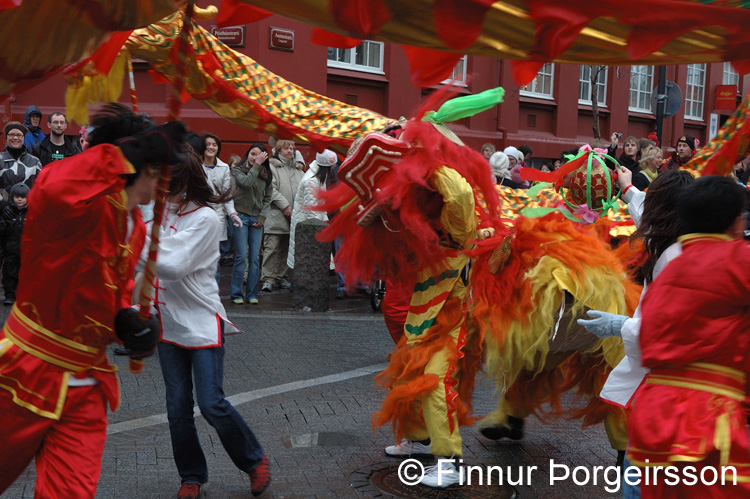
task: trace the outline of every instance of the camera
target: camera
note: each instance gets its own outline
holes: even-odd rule
[[[617,132],[616,131],[615,136],[618,138],[622,138],[622,133]]]

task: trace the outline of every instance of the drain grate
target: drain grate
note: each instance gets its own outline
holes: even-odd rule
[[[357,436],[340,432],[318,432],[298,435],[294,435],[284,439],[284,445],[288,448],[307,448],[319,446],[324,447],[349,446],[357,446],[359,443],[359,439]]]
[[[465,498],[480,499],[484,498],[505,499],[514,499],[517,495],[515,489],[508,485],[473,485],[459,486],[441,490],[432,489],[421,485],[408,486],[402,483],[398,476],[398,469],[400,462],[389,461],[361,468],[352,473],[350,477],[350,483],[352,487],[361,497],[376,497],[391,496],[401,498],[427,498],[452,499]]]

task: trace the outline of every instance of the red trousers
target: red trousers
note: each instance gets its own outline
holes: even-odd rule
[[[413,291],[412,287],[395,283],[390,280],[386,280],[386,292],[382,300],[381,308],[387,328],[395,344],[399,342],[404,335],[404,328],[409,309]]]
[[[0,495],[4,492],[28,466],[31,460],[35,459],[37,477],[35,487],[35,498],[94,498],[101,468],[101,462],[106,436],[107,420],[105,396],[98,386],[69,387],[60,421],[42,417],[14,403],[10,392],[0,389]]]

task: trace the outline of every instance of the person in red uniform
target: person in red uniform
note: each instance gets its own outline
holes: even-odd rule
[[[743,409],[746,390],[746,378],[750,364],[750,247],[742,238],[744,223],[743,211],[747,201],[746,190],[729,177],[706,176],[698,179],[683,189],[676,202],[686,234],[680,237],[683,253],[672,261],[648,289],[643,301],[640,341],[643,365],[651,371],[635,397],[630,422],[629,461],[642,468],[641,497],[750,497],[750,439]],[[733,485],[734,472],[724,466],[734,466],[738,484]],[[672,465],[674,479],[664,472]]]
[[[145,229],[137,204],[149,203],[155,192],[157,172],[153,167],[180,158],[176,153],[185,125],[175,122],[155,128],[149,118],[136,115],[121,105],[108,105],[94,118],[90,149],[42,171],[29,195],[29,208],[21,246],[23,259],[16,301],[0,335],[0,493],[7,489],[34,458],[37,472],[35,497],[94,498],[106,436],[107,419],[106,403],[114,410],[119,406],[119,384],[105,353],[108,344],[121,340],[135,357],[152,352],[158,339],[158,325],[153,319],[141,325],[129,307],[135,266],[145,240]]]

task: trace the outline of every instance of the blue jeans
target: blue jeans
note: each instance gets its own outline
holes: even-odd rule
[[[233,240],[235,228],[230,218],[228,216],[226,220],[227,226],[227,239],[220,242],[220,258],[232,257],[232,252]]]
[[[626,482],[623,477],[622,482],[622,490],[624,499],[640,499],[641,496],[640,491],[640,485],[632,485]],[[625,457],[623,464],[623,472],[633,464]]]
[[[166,389],[166,403],[174,458],[182,483],[204,484],[208,479],[207,463],[198,438],[193,415],[193,378],[199,407],[202,415],[217,432],[224,448],[234,463],[240,470],[249,473],[262,461],[263,449],[243,418],[226,399],[223,390],[223,367],[224,347],[188,349],[167,343],[159,343],[158,348],[159,359]]]
[[[260,271],[260,249],[263,237],[263,228],[252,227],[258,217],[239,213],[238,214],[243,223],[241,227],[234,227],[235,256],[231,282],[231,299],[245,299],[243,288],[244,275],[249,252],[249,268],[247,284],[247,299],[258,299]]]

